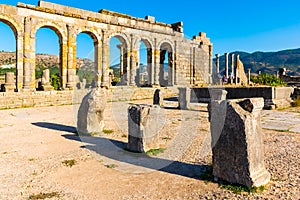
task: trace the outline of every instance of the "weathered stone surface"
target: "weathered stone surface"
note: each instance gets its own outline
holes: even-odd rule
[[[159,148],[158,140],[159,133],[158,135],[159,129],[158,122],[160,110],[160,106],[138,105],[131,105],[128,109],[128,150],[135,152],[145,152],[151,149],[155,149]]]
[[[106,89],[100,88],[94,88],[84,97],[78,111],[77,122],[77,130],[79,134],[85,134],[98,133],[102,132],[102,131],[104,127],[104,115],[103,117],[105,107],[107,102],[107,93]]]
[[[14,74],[13,72],[6,72],[5,76],[5,80],[4,91],[7,92],[13,92],[15,89]]]
[[[260,113],[264,103],[263,98],[251,98],[253,99],[237,100],[233,101],[219,100],[211,102],[210,116],[212,141],[213,163],[213,175],[216,177],[229,182],[250,186],[259,186],[268,183],[270,179],[270,175],[265,168],[264,161],[264,156],[263,135],[261,129],[261,118]]]
[[[50,91],[54,90],[53,86],[50,85],[50,71],[49,69],[45,69],[44,71],[43,69],[43,76],[42,74],[41,84],[42,90],[46,91]]]
[[[182,87],[184,88],[178,88],[179,92],[178,103],[179,105],[177,106],[181,109],[189,109],[190,105],[191,93],[191,89],[186,87]]]
[[[154,93],[153,101],[153,105],[156,105],[163,106],[163,99],[164,99],[163,95],[163,91],[160,89],[156,89]]]

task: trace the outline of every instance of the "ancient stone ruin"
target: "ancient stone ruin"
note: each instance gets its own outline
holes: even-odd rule
[[[178,108],[181,109],[189,109],[190,105],[191,89],[187,87],[182,87],[178,88],[179,92],[178,101]]]
[[[107,101],[107,93],[106,89],[97,87],[97,88],[92,89],[83,99],[78,111],[77,122],[77,128],[78,134],[88,135],[96,133],[101,133],[104,127],[104,116],[103,116],[105,108]]]
[[[212,141],[213,163],[213,175],[218,179],[224,180],[233,183],[248,186],[260,186],[268,183],[270,179],[270,175],[265,167],[264,160],[264,153],[263,136],[261,128],[260,113],[264,104],[262,98],[256,98],[240,100],[234,100],[230,101],[224,100],[224,93],[219,92],[217,100],[212,100],[210,104],[210,116]]]
[[[45,69],[44,71],[43,69],[43,73],[41,83],[42,90],[47,91],[49,91],[54,90],[53,86],[50,85],[50,71],[49,69]]]
[[[5,77],[4,91],[7,92],[12,92],[16,89],[15,88],[14,73],[12,72],[6,72]]]
[[[86,33],[94,40],[95,63],[94,86],[110,87],[110,58],[109,54],[110,50],[110,38],[115,37],[121,41],[120,50],[120,74],[123,85],[139,85],[139,81],[142,80],[138,73],[141,61],[139,57],[140,47],[140,42],[143,41],[147,49],[147,68],[149,80],[147,81],[147,85],[169,86],[207,83],[211,83],[212,65],[212,44],[204,32],[202,32],[190,39],[184,37],[182,21],[171,24],[157,22],[154,17],[147,16],[143,19],[103,9],[98,12],[93,12],[61,5],[40,0],[38,6],[20,3],[15,6],[0,4],[0,21],[6,23],[15,33],[17,47],[16,50],[17,60],[16,67],[17,75],[15,85],[18,91],[35,91],[36,47],[36,34],[39,29],[45,27],[52,29],[57,35],[59,39],[60,53],[60,76],[62,89],[72,89],[76,87],[76,57],[74,53],[77,49],[76,40],[77,36],[81,33]],[[168,63],[168,74],[166,78],[164,69],[164,63]]]
[[[160,89],[156,89],[154,93],[153,100],[153,105],[156,105],[163,106],[163,99],[164,99],[163,95],[163,91]]]
[[[158,122],[160,110],[160,106],[140,105],[131,105],[128,109],[128,147],[127,145],[128,150],[135,152],[146,152],[151,149],[159,149],[159,128]]]

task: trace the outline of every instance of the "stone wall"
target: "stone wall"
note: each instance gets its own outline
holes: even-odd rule
[[[65,105],[80,104],[83,98],[88,92],[90,90],[76,90],[72,91],[46,91],[24,92],[0,92],[0,109],[9,109],[29,107],[35,107],[56,106]],[[152,99],[156,88],[146,88],[124,87],[114,87],[109,89],[108,94],[108,101],[126,101],[133,100]],[[168,97],[176,95],[177,89],[171,88],[161,88],[164,92],[164,96]]]

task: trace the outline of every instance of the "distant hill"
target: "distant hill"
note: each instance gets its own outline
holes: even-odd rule
[[[284,67],[288,69],[287,74],[293,76],[300,76],[300,49],[292,49],[275,52],[258,52],[250,53],[238,51],[229,53],[229,67],[231,62],[231,54],[240,55],[240,59],[243,63],[245,68],[245,72],[249,67],[252,73],[258,73],[258,71],[265,72],[271,74],[275,74],[279,69]],[[220,58],[220,69],[224,71],[225,65],[225,57],[223,54]]]

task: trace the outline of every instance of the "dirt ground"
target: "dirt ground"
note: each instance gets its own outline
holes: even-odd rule
[[[164,117],[161,121],[160,144],[161,148],[167,149],[157,156],[149,156],[131,153],[125,150],[127,139],[127,103],[109,103],[105,112],[105,128],[109,132],[92,137],[76,137],[76,106],[69,106],[0,110],[0,183],[0,199],[37,199],[39,193],[43,199],[48,195],[53,199],[241,199],[279,199],[283,197],[290,199],[299,199],[299,193],[292,188],[299,188],[299,150],[300,140],[299,134],[264,130],[266,137],[266,145],[271,144],[276,147],[266,148],[267,167],[271,170],[271,175],[278,178],[273,179],[265,191],[257,194],[234,194],[230,191],[220,188],[218,184],[208,180],[203,175],[208,174],[211,162],[208,139],[209,131],[208,113],[205,105],[195,105],[193,110],[185,111],[175,109],[176,105],[171,102],[161,111]],[[286,181],[293,185],[287,187],[284,180],[280,181],[280,176],[285,173],[284,164],[280,165],[280,169],[273,166],[278,166],[277,162],[286,163],[284,159],[295,159],[289,162],[290,171]],[[276,148],[279,145],[287,155],[286,148],[294,153],[283,157],[279,152],[276,158]],[[73,160],[75,165],[67,166]],[[149,103],[147,100],[141,103]],[[296,155],[296,158],[288,158]],[[293,181],[288,181],[293,177]]]

